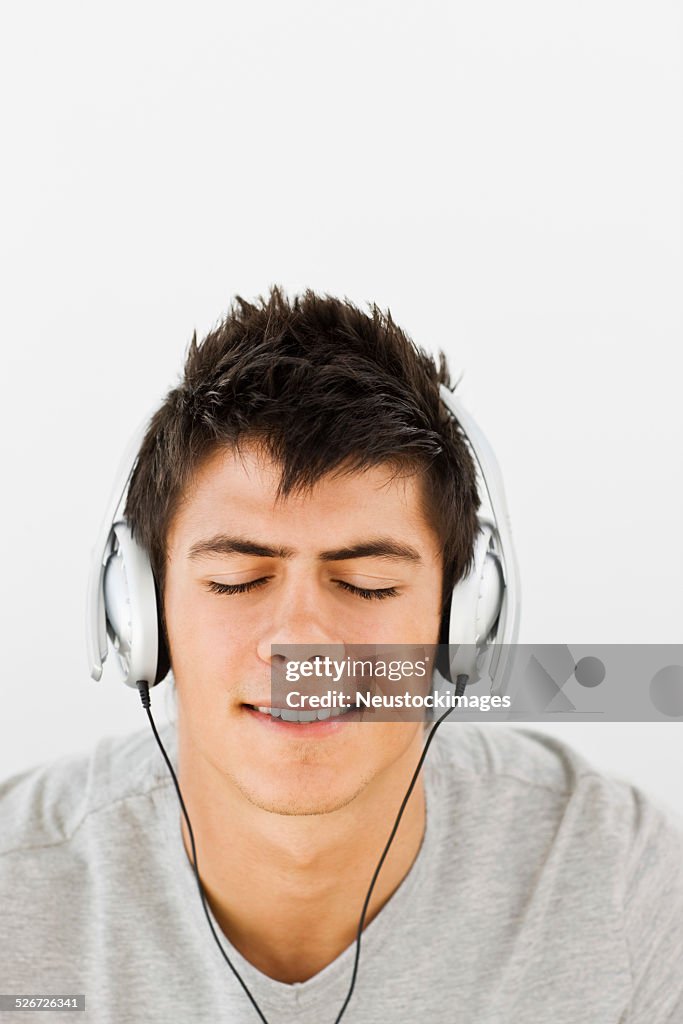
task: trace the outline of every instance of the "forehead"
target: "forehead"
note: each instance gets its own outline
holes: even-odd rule
[[[240,532],[260,530],[265,536],[277,528],[308,542],[308,548],[319,537],[327,542],[332,533],[343,537],[377,531],[432,546],[435,540],[424,515],[422,478],[418,473],[398,472],[395,466],[384,464],[359,471],[338,470],[323,477],[311,488],[277,499],[282,469],[261,446],[247,444],[240,451],[230,448],[217,450],[203,461],[181,498],[168,533],[168,548],[188,547],[209,530],[230,530]]]

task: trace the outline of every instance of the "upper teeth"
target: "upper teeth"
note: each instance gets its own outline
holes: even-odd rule
[[[273,717],[281,717],[284,721],[293,722],[311,722],[316,720],[324,720],[332,716],[334,717],[344,714],[350,709],[335,709],[334,716],[331,709],[305,710],[264,706],[257,706],[257,710],[262,713],[269,714]]]

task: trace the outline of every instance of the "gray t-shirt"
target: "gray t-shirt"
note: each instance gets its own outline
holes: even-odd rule
[[[543,734],[504,726],[446,723],[436,735],[425,764],[427,826],[420,852],[402,884],[364,932],[356,989],[343,1019],[346,1024],[412,1024],[416,1021],[477,1024],[683,1024],[683,827],[634,788],[597,772],[570,748]],[[181,838],[179,806],[168,771],[149,729],[127,737],[102,740],[88,757],[65,757],[0,784],[0,993],[85,994],[86,1013],[41,1012],[38,1020],[204,1024],[254,1024],[259,1019],[212,939]],[[349,988],[354,946],[306,983],[286,985],[261,974],[224,939],[224,945],[270,1023],[333,1024]],[[28,1023],[30,1012],[0,1012],[0,1022]],[[161,733],[173,761],[176,757],[174,729],[167,726]]]

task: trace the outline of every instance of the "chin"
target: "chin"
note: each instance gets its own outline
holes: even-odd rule
[[[274,787],[271,782],[260,784],[246,784],[244,780],[234,780],[245,798],[253,805],[270,813],[285,816],[309,816],[330,814],[350,804],[365,787],[365,783],[358,779],[355,786],[335,789],[323,785],[311,787],[310,782],[304,785],[288,786],[280,784]]]

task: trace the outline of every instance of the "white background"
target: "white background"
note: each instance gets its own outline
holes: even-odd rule
[[[522,641],[569,643],[681,643],[682,512],[680,383],[683,147],[681,137],[683,60],[680,5],[662,0],[486,3],[368,1],[223,3],[63,2],[6,5],[0,38],[3,111],[2,210],[2,456],[0,777],[56,755],[89,749],[100,735],[147,727],[135,692],[87,677],[83,623],[89,554],[124,443],[141,418],[175,381],[192,331],[205,332],[237,293],[251,298],[277,282],[292,292],[307,286],[385,307],[426,348],[445,347],[454,370],[465,369],[462,394],[496,450],[505,476],[523,581]],[[683,725],[559,725],[555,730],[594,761],[683,810]]]

